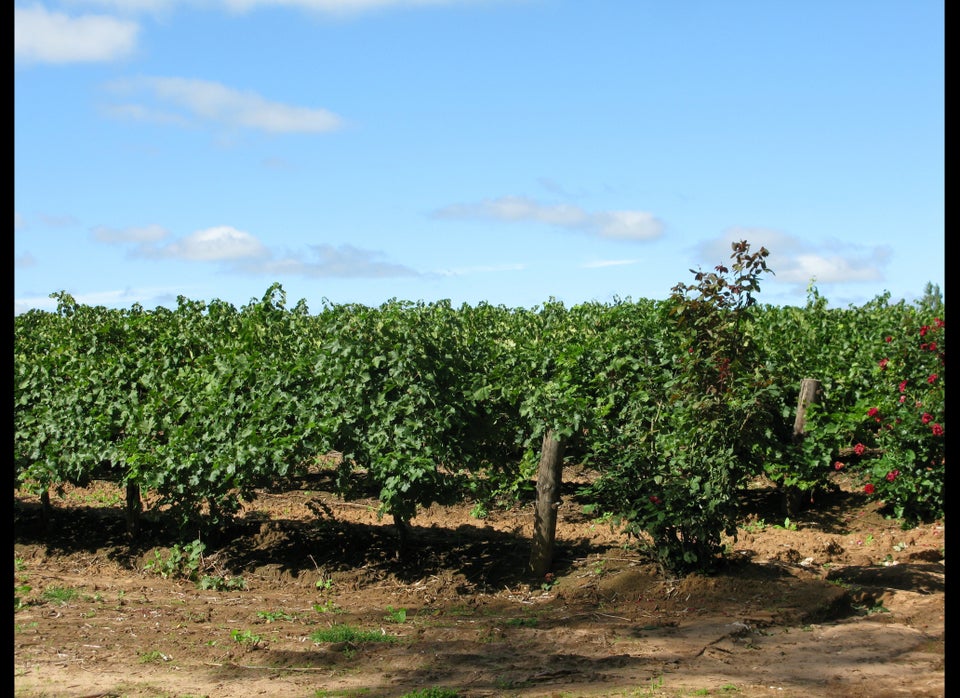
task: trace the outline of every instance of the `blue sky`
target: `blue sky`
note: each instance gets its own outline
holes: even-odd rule
[[[864,303],[885,292],[911,301],[932,281],[944,291],[944,6],[934,0],[595,0],[15,0],[14,312],[55,307],[48,295],[63,289],[88,305],[175,307],[177,296],[245,305],[279,281],[291,305],[302,298],[315,313],[327,302],[378,305],[390,299],[533,307],[553,298],[567,303],[668,297],[673,286],[729,260],[731,241],[742,239],[771,250],[760,302],[803,305],[811,281],[834,308]]]

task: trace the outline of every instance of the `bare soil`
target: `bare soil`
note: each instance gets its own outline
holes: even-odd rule
[[[126,536],[121,494],[113,485],[98,482],[54,496],[53,526],[44,530],[38,500],[15,492],[14,695],[26,698],[201,698],[380,696],[428,695],[553,697],[600,696],[712,696],[804,698],[942,698],[944,694],[944,521],[905,530],[856,490],[841,483],[791,521],[784,520],[778,493],[762,484],[744,493],[744,519],[728,561],[718,573],[675,579],[661,577],[621,531],[583,514],[571,484],[560,511],[553,578],[532,581],[525,573],[532,531],[532,502],[475,517],[470,505],[429,507],[414,519],[407,555],[397,558],[397,533],[389,520],[376,517],[376,499],[340,501],[318,473],[289,491],[265,491],[203,552],[200,574],[241,588],[223,589],[158,574],[157,560],[167,560],[179,542],[162,512],[146,511],[141,535],[133,542]],[[316,641],[315,633],[342,625],[383,640]],[[564,481],[574,483],[579,473],[569,468]]]

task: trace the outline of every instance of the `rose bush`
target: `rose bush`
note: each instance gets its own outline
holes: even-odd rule
[[[912,522],[941,518],[944,514],[945,441],[945,411],[944,400],[945,344],[944,319],[935,317],[917,327],[906,328],[903,334],[886,336],[887,355],[878,362],[875,371],[877,381],[889,388],[865,409],[863,425],[872,435],[873,445],[881,452],[878,458],[863,462],[860,470],[865,480],[865,491],[885,504],[892,516]],[[862,451],[869,446],[859,441],[855,449]]]

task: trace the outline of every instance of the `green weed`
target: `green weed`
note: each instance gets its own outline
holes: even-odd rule
[[[239,644],[252,646],[255,647],[259,645],[263,639],[258,635],[249,630],[241,631],[235,629],[231,631],[231,636],[234,641]]]
[[[329,628],[317,630],[310,635],[310,639],[315,643],[341,643],[360,644],[378,642],[393,643],[398,641],[399,637],[379,631],[362,630],[346,624],[335,624]]]
[[[873,615],[881,613],[888,613],[890,612],[881,601],[872,606],[860,605],[854,605],[853,608],[859,615]]]
[[[286,621],[290,621],[294,620],[294,617],[282,611],[268,612],[261,611],[257,613],[257,617],[268,623],[282,620]]]
[[[27,584],[21,584],[19,585],[15,585],[15,593],[14,608],[15,612],[19,611],[30,605],[24,598],[32,591],[32,587]]]
[[[159,552],[154,551],[154,559],[145,565],[145,569],[155,572],[164,578],[180,578],[197,581],[199,576],[205,544],[198,539],[183,546],[176,544],[172,547],[167,557],[161,556]]]
[[[407,613],[405,608],[394,609],[393,607],[389,606],[387,608],[387,614],[383,619],[400,624],[406,623]]]
[[[792,522],[789,517],[784,519],[784,523],[781,525],[774,525],[774,528],[779,529],[785,530],[796,531],[797,527],[796,523]]]
[[[197,582],[198,588],[205,590],[214,590],[218,591],[233,590],[241,590],[246,589],[246,583],[244,579],[240,577],[204,576]]]
[[[58,603],[62,606],[77,597],[79,593],[76,589],[59,587],[49,587],[43,591],[42,596],[44,600]]]
[[[319,613],[342,613],[343,609],[338,606],[334,601],[326,601],[325,602],[313,604],[313,609]]]
[[[633,695],[642,696],[655,696],[659,690],[663,687],[664,679],[662,675],[659,675],[650,679],[649,687],[641,692],[639,690]]]
[[[150,652],[139,653],[139,659],[140,663],[149,663],[166,662],[171,660],[170,656],[158,651],[148,651]]]

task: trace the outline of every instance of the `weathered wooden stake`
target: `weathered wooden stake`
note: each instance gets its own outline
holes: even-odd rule
[[[808,406],[818,403],[821,395],[821,384],[819,380],[808,378],[804,378],[801,383],[798,405],[793,430],[793,438],[795,442],[801,440],[805,430],[806,414]]]
[[[126,504],[125,509],[127,532],[131,539],[138,537],[140,527],[140,519],[143,509],[140,486],[135,483],[128,481],[126,484]]]
[[[43,529],[45,534],[50,533],[52,526],[52,506],[49,491],[48,489],[44,489],[40,494],[41,510],[41,517]]]
[[[801,382],[797,411],[793,428],[793,440],[795,444],[801,441],[805,433],[806,417],[808,406],[818,403],[821,393],[821,382],[815,379],[805,378]],[[787,517],[794,517],[799,513],[802,498],[804,494],[797,486],[788,486],[783,489],[783,510]]]
[[[557,438],[552,430],[548,430],[543,439],[536,486],[537,498],[535,505],[534,528],[529,570],[534,577],[541,577],[549,571],[552,563],[555,539],[558,508],[560,504],[560,493],[562,481],[562,471],[563,455],[565,444],[563,438]]]

